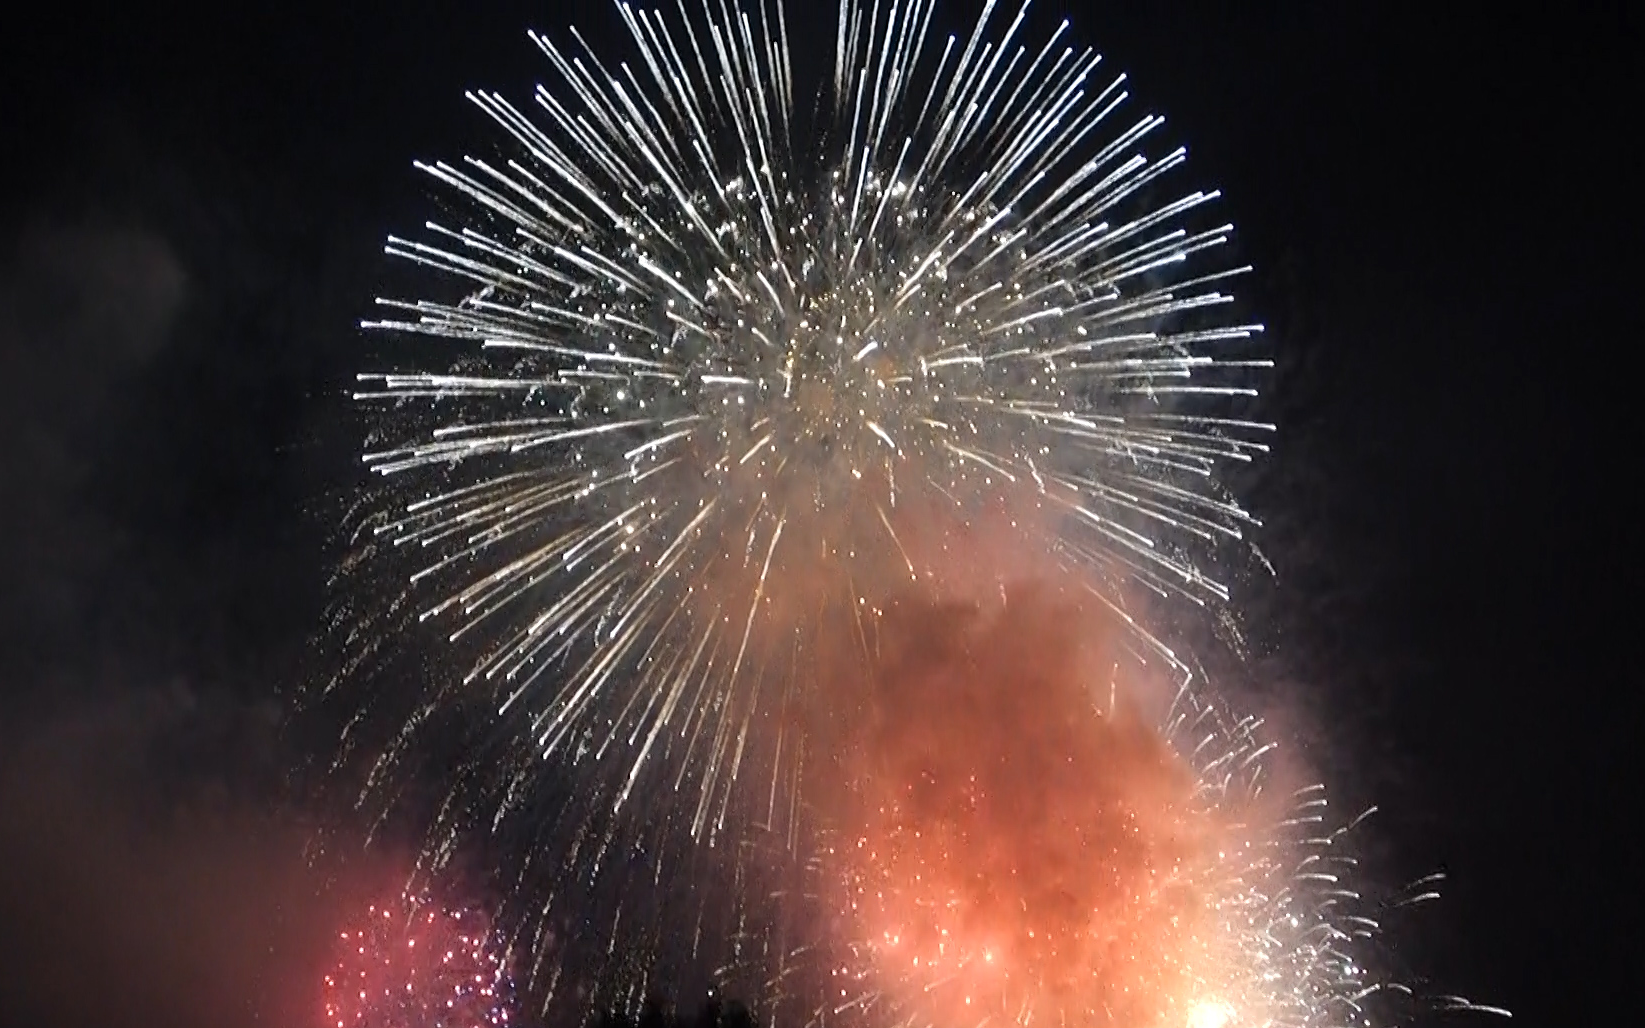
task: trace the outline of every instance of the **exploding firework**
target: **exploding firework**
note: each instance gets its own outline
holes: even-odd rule
[[[833,1009],[878,1008],[879,1023],[977,1024],[996,1019],[1025,1023],[1191,1026],[1219,1015],[1232,1024],[1324,1025],[1354,1023],[1379,986],[1355,960],[1359,943],[1377,929],[1352,892],[1333,886],[1355,863],[1341,844],[1347,830],[1322,831],[1324,801],[1316,787],[1269,798],[1272,776],[1253,721],[1234,722],[1182,687],[1156,719],[1138,708],[1134,669],[1113,661],[1113,632],[1054,598],[1029,590],[992,611],[917,608],[889,618],[863,736],[845,762],[848,812],[832,820],[842,831],[827,864],[842,865],[854,945],[835,970]]]
[[[325,978],[325,1024],[337,1028],[488,1028],[510,1024],[511,983],[487,916],[477,909],[446,909],[426,903],[393,902],[371,906],[356,929],[340,932],[337,966]]]
[[[1361,1026],[1398,1023],[1425,1009],[1506,1013],[1456,996],[1419,996],[1376,965],[1384,915],[1435,898],[1436,875],[1384,896],[1361,895],[1354,833],[1371,810],[1349,819],[1330,814],[1323,786],[1287,784],[1258,718],[1239,718],[1184,679],[1163,696],[1147,687],[1151,673],[1122,658],[1127,627],[1080,611],[1076,597],[1032,583],[991,604],[902,602],[876,621],[874,675],[856,687],[855,739],[840,742],[835,787],[818,790],[828,827],[801,878],[794,925],[745,943],[757,956],[731,976],[770,996],[762,1010],[779,1023],[918,1026],[1051,1023],[1102,1026]]]
[[[408,560],[420,619],[437,623],[476,659],[461,690],[483,695],[548,757],[601,765],[590,800],[610,810],[666,789],[697,838],[723,830],[739,791],[764,798],[758,818],[770,824],[792,796],[804,744],[785,733],[807,665],[828,643],[860,637],[861,619],[898,590],[975,565],[979,523],[1011,528],[1051,565],[1080,567],[1093,591],[1118,608],[1165,596],[1200,605],[1227,595],[1213,558],[1251,519],[1216,487],[1216,468],[1260,452],[1266,426],[1225,415],[1264,360],[1240,356],[1258,326],[1227,321],[1226,281],[1244,271],[1213,259],[1230,227],[1202,218],[1215,192],[1160,192],[1184,151],[1146,152],[1163,119],[1125,116],[1124,76],[1099,79],[1099,56],[1063,46],[1060,30],[1031,52],[1015,46],[1021,13],[993,40],[987,12],[966,41],[927,46],[933,4],[859,6],[840,6],[831,99],[813,132],[799,126],[783,6],[679,18],[619,8],[639,50],[640,72],[533,37],[565,82],[539,92],[535,119],[496,94],[470,94],[518,148],[506,158],[423,165],[458,201],[456,226],[431,223],[425,241],[392,239],[388,250],[473,286],[457,303],[383,301],[405,316],[374,327],[438,338],[450,368],[365,375],[361,398],[382,403],[378,433],[405,440],[365,455],[410,501],[374,535]]]
[[[384,301],[392,370],[360,376],[372,423],[366,462],[387,484],[364,564],[400,580],[387,614],[350,622],[364,657],[416,621],[439,627],[462,671],[380,676],[346,738],[373,720],[393,724],[366,786],[386,813],[421,758],[450,785],[433,815],[426,862],[439,866],[468,832],[509,840],[514,917],[533,992],[636,1001],[656,975],[685,990],[746,967],[763,988],[845,998],[802,1004],[813,1019],[895,1010],[896,1023],[924,1024],[962,1015],[932,969],[993,963],[989,933],[1047,932],[1001,942],[998,984],[976,991],[991,1013],[1027,1022],[1036,1010],[1197,1026],[1258,1010],[1277,1023],[1334,1024],[1367,986],[1333,912],[1344,897],[1293,888],[1320,859],[1309,840],[1229,823],[1252,812],[1265,752],[1244,721],[1185,748],[1183,704],[1152,722],[1087,698],[1188,682],[1199,611],[1222,609],[1252,519],[1218,483],[1222,469],[1260,455],[1270,428],[1245,412],[1265,361],[1225,287],[1245,270],[1220,256],[1232,230],[1209,215],[1216,192],[1170,186],[1185,152],[1155,145],[1162,118],[1128,115],[1126,82],[1057,31],[1029,46],[1025,8],[1006,21],[988,5],[970,33],[933,42],[933,2],[839,3],[832,77],[815,109],[797,93],[785,7],[716,3],[666,14],[617,5],[636,59],[618,62],[532,34],[559,78],[529,113],[493,92],[469,95],[503,132],[498,155],[419,165],[448,192],[450,219],[387,249],[450,280],[448,298]],[[1099,675],[994,674],[967,699],[929,684],[885,692],[884,619],[912,596],[973,605],[1024,577],[1066,584],[1111,650]],[[985,740],[1006,761],[1036,745],[1017,709],[1062,719],[1021,764],[1055,809],[981,828],[973,814],[1019,786],[953,754]],[[785,922],[818,925],[817,904],[850,953],[785,940]],[[1060,870],[1029,874],[1028,836]],[[936,910],[970,909],[962,940]],[[901,947],[926,964],[917,976],[898,974]],[[886,762],[910,751],[937,755],[926,765]]]

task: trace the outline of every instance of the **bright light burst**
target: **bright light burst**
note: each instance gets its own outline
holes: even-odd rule
[[[508,839],[518,935],[534,993],[636,1002],[658,975],[682,991],[748,967],[772,998],[849,985],[841,1003],[800,1001],[820,1021],[872,1011],[888,980],[887,925],[935,898],[907,885],[906,872],[939,892],[955,858],[923,837],[892,864],[832,860],[851,830],[888,845],[911,821],[832,820],[824,809],[865,707],[837,682],[873,679],[883,615],[908,594],[973,602],[1023,577],[1070,582],[1103,623],[1122,626],[1108,688],[1167,677],[1182,690],[1162,736],[1183,792],[1179,814],[1239,852],[1196,858],[1196,925],[1159,928],[1181,951],[1207,952],[1218,973],[1179,969],[1171,995],[1136,1008],[1156,1024],[1356,1024],[1368,983],[1353,946],[1372,930],[1337,889],[1330,839],[1292,832],[1308,815],[1233,830],[1223,820],[1248,813],[1266,762],[1249,721],[1191,738],[1210,714],[1188,687],[1198,611],[1222,608],[1252,519],[1218,482],[1222,471],[1263,453],[1271,428],[1246,413],[1265,359],[1225,288],[1245,270],[1223,256],[1232,229],[1210,215],[1217,192],[1174,185],[1185,151],[1158,144],[1163,118],[1128,113],[1126,83],[1058,29],[1030,44],[1025,6],[1007,20],[990,1],[972,31],[940,40],[934,0],[840,1],[831,78],[817,106],[797,91],[789,11],[780,3],[705,0],[700,10],[616,7],[633,45],[622,59],[532,34],[559,79],[527,110],[492,92],[469,94],[505,137],[497,155],[420,165],[448,195],[447,219],[387,249],[453,282],[447,299],[385,300],[391,370],[359,376],[373,423],[365,462],[389,483],[368,563],[410,583],[386,620],[352,629],[379,650],[414,620],[438,626],[466,671],[395,676],[365,699],[360,718],[399,719],[367,786],[386,813],[417,760],[434,761],[451,787],[434,812],[426,863],[440,866],[470,833]],[[781,937],[785,917],[847,940],[848,957]],[[894,1015],[911,1026],[959,1013],[935,1001]],[[1032,1001],[999,1012],[1027,1024]],[[1302,815],[1324,800],[1300,793]]]
[[[339,933],[337,966],[325,978],[325,1025],[340,1028],[494,1028],[510,1024],[511,983],[487,916],[477,909],[450,910],[429,904],[398,902],[371,906],[356,928]]]
[[[1331,816],[1322,786],[1281,787],[1259,719],[1234,717],[1184,682],[1153,723],[1132,703],[1148,670],[1112,660],[1100,621],[1072,614],[1064,598],[1017,594],[992,612],[916,611],[913,631],[900,614],[881,621],[881,660],[853,741],[837,766],[843,791],[825,800],[831,828],[803,881],[808,902],[777,961],[774,1019],[789,1023],[888,1026],[1035,1024],[1121,1026],[1360,1026],[1390,1024],[1428,1008],[1504,1013],[1457,996],[1418,996],[1375,966],[1383,914],[1434,899],[1437,874],[1385,899],[1360,895],[1353,834],[1370,811],[1349,820]],[[829,969],[826,990],[796,988],[817,965]],[[819,940],[815,924],[834,926]]]

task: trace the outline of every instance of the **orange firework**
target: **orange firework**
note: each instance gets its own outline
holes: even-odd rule
[[[930,607],[888,612],[881,634],[881,657],[852,734],[858,740],[842,763],[847,794],[829,799],[850,829],[834,856],[849,877],[854,918],[878,973],[936,1024],[973,1024],[995,1016],[1023,1022],[1037,1014],[1094,1025],[1185,1025],[1205,1003],[1217,958],[1216,865],[1228,835],[1217,814],[1198,802],[1196,775],[1133,707],[1114,703],[1109,680],[1093,690],[1092,668],[1113,667],[1109,637],[1072,609],[1032,595],[1009,602],[991,617],[973,609]]]

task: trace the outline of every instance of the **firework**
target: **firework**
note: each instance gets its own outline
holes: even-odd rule
[[[838,784],[824,798],[826,831],[800,879],[794,923],[749,943],[756,958],[726,976],[768,999],[761,1010],[778,1023],[888,1026],[1016,1024],[1317,1027],[1395,1024],[1428,1009],[1506,1013],[1456,996],[1421,996],[1379,967],[1381,920],[1389,913],[1436,898],[1437,874],[1387,895],[1363,895],[1355,848],[1356,829],[1373,812],[1334,816],[1319,784],[1287,784],[1258,718],[1236,717],[1185,679],[1163,697],[1151,692],[1149,671],[1123,659],[1124,625],[1083,612],[1068,594],[1034,584],[988,606],[905,602],[877,621],[875,680],[858,688],[857,739],[841,744]],[[760,852],[755,864],[782,859]]]
[[[410,501],[374,534],[407,560],[419,612],[475,657],[462,690],[485,697],[547,756],[611,763],[597,799],[612,808],[667,785],[698,838],[722,830],[741,781],[775,819],[802,755],[783,730],[803,666],[834,626],[849,640],[863,612],[910,583],[954,574],[956,547],[976,545],[978,524],[1008,524],[1051,563],[1081,567],[1093,589],[1117,607],[1166,596],[1197,606],[1227,595],[1213,558],[1251,519],[1216,487],[1217,467],[1251,458],[1268,426],[1227,416],[1264,360],[1241,355],[1258,326],[1227,320],[1226,281],[1244,271],[1214,259],[1230,227],[1203,218],[1214,191],[1160,192],[1184,151],[1148,154],[1162,118],[1126,116],[1124,76],[1100,77],[1099,56],[1063,45],[1061,30],[1032,50],[1017,46],[1022,20],[981,19],[968,39],[928,44],[932,3],[859,7],[840,6],[831,99],[813,129],[799,125],[784,8],[717,9],[677,18],[619,7],[640,59],[617,67],[533,35],[563,81],[539,92],[534,116],[489,92],[470,96],[508,135],[512,153],[421,166],[453,194],[459,221],[430,224],[424,241],[391,239],[388,252],[439,270],[473,290],[455,303],[383,301],[401,315],[372,326],[437,338],[443,370],[362,375],[361,398],[380,403],[378,433],[402,439],[365,455]]]
[[[356,928],[339,933],[337,966],[325,978],[325,1024],[337,1028],[493,1028],[511,1023],[508,1005],[512,987],[487,916],[477,909],[447,909],[425,902],[393,902],[370,906]]]
[[[444,659],[366,695],[349,744],[371,720],[393,724],[367,780],[385,815],[422,759],[449,785],[432,816],[426,864],[440,866],[467,834],[506,839],[518,945],[532,956],[528,989],[636,1001],[657,975],[683,989],[758,964],[769,988],[831,989],[836,964],[783,942],[785,916],[818,901],[883,982],[890,959],[865,919],[867,890],[924,905],[908,874],[940,891],[957,858],[881,797],[908,783],[852,764],[853,743],[875,715],[881,620],[909,595],[972,603],[1029,576],[1068,584],[1114,646],[1110,669],[1081,683],[1188,682],[1200,611],[1222,611],[1254,520],[1219,484],[1222,470],[1262,454],[1270,428],[1245,411],[1266,361],[1225,289],[1244,270],[1221,255],[1232,230],[1210,215],[1216,192],[1172,185],[1185,153],[1157,143],[1162,118],[1129,114],[1126,82],[1057,31],[1026,44],[1026,7],[1007,18],[988,5],[970,33],[938,40],[933,0],[839,5],[832,76],[815,107],[798,91],[785,6],[712,2],[664,13],[617,5],[633,45],[622,60],[532,34],[558,77],[527,110],[492,92],[469,97],[501,129],[497,154],[421,165],[449,197],[448,218],[387,250],[445,276],[448,297],[381,301],[390,313],[368,325],[401,338],[358,391],[373,420],[365,462],[386,481],[365,564],[399,580],[387,615],[350,622],[366,654],[417,621],[438,628],[461,671],[444,675]],[[1175,756],[1168,730],[1152,770],[1126,771],[1115,787],[1171,781],[1161,818],[1228,841],[1225,808],[1194,801],[1231,769]],[[1166,936],[1184,954],[1232,932],[1221,920],[1267,887],[1245,862],[1213,889],[1229,861],[1201,859],[1194,890],[1207,916]],[[1267,980],[1269,990],[1312,991],[1290,1023],[1328,1023],[1334,1000],[1364,987],[1350,960],[1331,958]],[[1172,987],[1145,1015],[1204,1024],[1251,1001]],[[1091,963],[1064,953],[1062,970],[996,996],[1054,993]],[[1249,772],[1263,761],[1242,727],[1214,752]],[[890,861],[834,859],[851,834],[889,846]],[[1272,919],[1264,914],[1234,934],[1247,967]],[[1089,710],[1066,755],[1078,767],[1103,722]],[[1105,810],[1062,818],[1100,836]],[[1085,988],[1064,1012],[1095,1009]]]

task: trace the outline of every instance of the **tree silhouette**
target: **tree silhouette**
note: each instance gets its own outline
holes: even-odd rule
[[[637,1018],[625,1011],[613,1009],[602,1011],[594,1018],[594,1028],[756,1028],[756,1021],[746,1005],[737,1001],[724,1002],[711,996],[692,1014],[686,1014],[673,1009],[657,998],[648,999],[643,1005]]]

